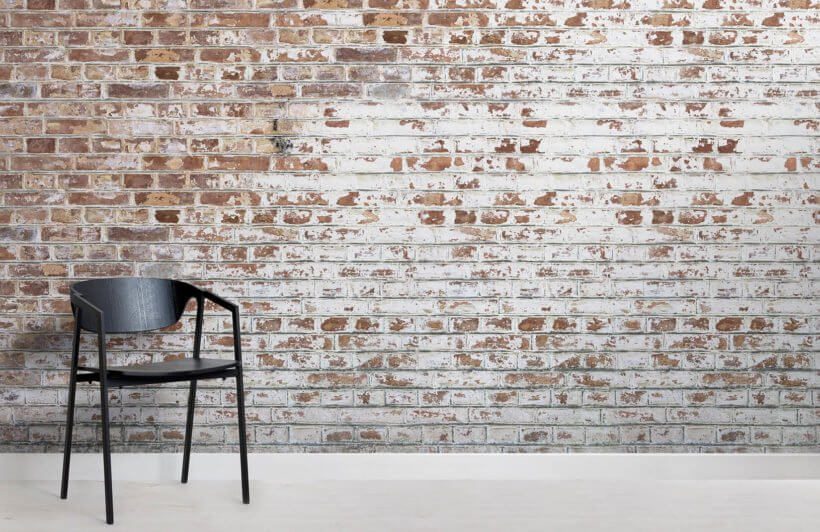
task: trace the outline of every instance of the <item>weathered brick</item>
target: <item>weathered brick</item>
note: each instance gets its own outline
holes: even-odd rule
[[[128,83],[113,83],[107,86],[107,93],[109,97],[114,98],[138,99],[145,98],[152,99],[159,98],[167,98],[169,95],[169,86],[164,84]]]
[[[106,230],[107,237],[110,241],[117,242],[142,242],[146,241],[159,242],[167,241],[168,237],[168,229],[157,227],[111,227]]]
[[[60,450],[71,312],[66,289],[77,278],[131,275],[177,277],[223,294],[241,306],[250,440],[256,451],[286,445],[298,450],[500,450],[754,451],[817,450],[817,203],[817,73],[810,49],[817,28],[816,3],[804,0],[670,0],[655,4],[614,0],[533,1],[457,0],[274,0],[214,2],[196,0],[167,10],[134,4],[125,10],[110,9],[112,2],[21,0],[7,10],[0,36],[0,433],[4,450]],[[118,450],[178,450],[184,434],[185,385],[115,391]],[[196,441],[214,450],[230,450],[237,444],[234,389],[218,384],[200,390]],[[111,340],[111,356],[118,364],[174,358],[190,352],[193,304],[181,323],[167,331]],[[208,305],[204,353],[230,356],[230,320]],[[90,447],[97,443],[96,392],[82,387],[76,440]]]
[[[341,62],[366,63],[382,63],[395,61],[397,55],[395,49],[391,48],[337,48],[335,56],[337,61]]]

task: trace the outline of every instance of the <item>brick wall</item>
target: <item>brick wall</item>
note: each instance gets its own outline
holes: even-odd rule
[[[70,281],[92,277],[136,275],[182,278],[242,303],[251,443],[256,451],[292,450],[531,451],[817,451],[818,375],[818,2],[814,0],[1,0],[0,25],[0,451],[58,450],[62,439],[71,325],[67,296]],[[186,388],[160,386],[113,392],[114,441],[132,451],[180,449]],[[237,442],[233,383],[218,381],[200,390],[195,441],[199,448],[230,449]],[[111,363],[134,363],[185,355],[191,347],[190,320],[171,332],[113,339]],[[95,389],[80,388],[78,448],[92,447],[99,435]],[[230,357],[229,318],[212,309],[206,323],[206,349]]]

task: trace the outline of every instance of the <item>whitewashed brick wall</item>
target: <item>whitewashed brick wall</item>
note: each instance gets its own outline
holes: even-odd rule
[[[62,444],[71,325],[67,294],[71,281],[93,277],[138,275],[183,278],[242,304],[250,441],[255,451],[621,451],[752,452],[818,451],[818,169],[820,4],[814,0],[0,0],[0,451],[56,451]],[[183,432],[186,387],[166,386],[112,391],[116,450],[179,450]],[[217,381],[199,391],[195,443],[199,449],[228,450],[237,443],[233,383]],[[189,354],[192,325],[189,318],[174,331],[113,339],[111,364],[144,362]],[[96,390],[80,388],[77,447],[93,448],[99,436]],[[212,309],[206,323],[206,350],[229,357],[229,320]]]

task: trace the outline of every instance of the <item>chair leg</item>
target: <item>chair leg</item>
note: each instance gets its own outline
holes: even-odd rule
[[[190,384],[187,415],[186,424],[186,429],[184,443],[184,449],[182,469],[181,480],[182,483],[187,483],[188,479],[189,466],[191,446],[193,423],[194,419],[195,401],[197,382],[196,380],[192,380]]]
[[[242,496],[244,504],[249,504],[249,491],[248,470],[247,453],[246,430],[245,416],[244,393],[242,370],[241,365],[238,369],[236,378],[237,392],[237,398],[239,433],[241,470],[242,486]]]
[[[113,514],[113,506],[112,483],[111,471],[109,421],[107,384],[105,378],[101,378],[100,383],[103,442],[103,453],[105,492],[106,522],[112,525],[114,521]]]
[[[71,367],[68,396],[66,428],[65,431],[65,441],[63,463],[60,498],[67,499],[70,462],[74,417],[76,388],[77,380],[76,381],[78,361],[80,336],[79,317],[77,315],[73,340]]]

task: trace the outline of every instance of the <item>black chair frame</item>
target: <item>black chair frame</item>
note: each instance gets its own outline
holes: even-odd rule
[[[77,382],[99,383],[102,427],[106,522],[113,525],[113,505],[108,404],[108,388],[185,381],[190,381],[188,399],[181,482],[187,484],[188,478],[197,380],[234,377],[236,379],[242,496],[243,504],[249,504],[249,489],[244,394],[239,313],[239,306],[214,294],[184,282],[162,279],[121,278],[86,281],[72,285],[70,293],[72,309],[75,320],[72,349],[64,455],[60,495],[61,499],[67,498]],[[190,298],[196,299],[197,307],[192,359],[108,369],[106,358],[106,333],[140,332],[158,329],[178,322]],[[114,287],[119,286],[121,296],[123,283],[130,283],[151,297],[155,295],[173,297],[167,305],[176,304],[176,309],[161,308],[166,314],[158,318],[144,315],[124,315],[125,302],[120,301],[116,304],[94,303],[83,294],[83,286],[90,286],[99,292],[106,288],[104,282]],[[234,360],[200,359],[205,304],[207,300],[232,313]],[[98,346],[98,368],[78,366],[82,331],[96,333]],[[107,307],[113,317],[113,326],[106,330],[106,312],[99,307]],[[154,302],[149,307],[163,304]]]

